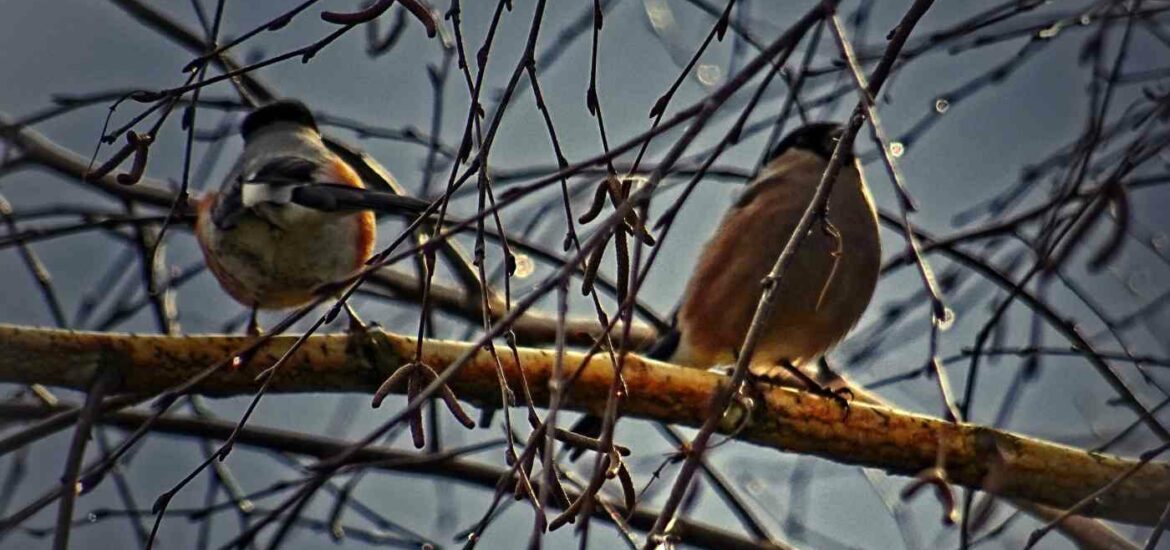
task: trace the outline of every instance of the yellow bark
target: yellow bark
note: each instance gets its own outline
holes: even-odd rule
[[[876,468],[900,475],[913,475],[935,465],[941,444],[948,478],[952,483],[1065,509],[1136,465],[1134,460],[1096,453],[971,424],[958,424],[867,403],[853,402],[848,414],[834,401],[785,387],[760,388],[750,422],[735,438],[782,451],[815,455],[840,462]],[[202,370],[236,353],[247,344],[246,338],[225,336],[170,336],[75,332],[0,325],[0,382],[42,384],[84,390],[100,365],[118,368],[122,392],[157,393],[183,383]],[[280,393],[373,392],[394,367],[413,359],[415,339],[384,332],[388,346],[376,367],[351,350],[346,335],[315,335],[280,368],[267,391]],[[680,368],[630,355],[623,366],[627,395],[621,406],[622,415],[693,426],[702,423],[712,398],[727,378],[707,371]],[[1170,463],[1150,462],[1081,514],[1152,526],[1170,498]],[[585,369],[568,394],[566,409],[602,412],[614,371],[606,353],[585,361],[580,353],[566,352],[565,373]],[[253,393],[259,386],[254,376],[275,362],[296,339],[292,335],[272,338],[244,367],[215,373],[193,390],[203,394],[227,396]],[[547,404],[555,354],[549,350],[520,348],[517,361],[505,347],[498,356],[517,397],[522,367],[537,406]],[[495,361],[483,349],[452,379],[451,387],[461,399],[478,404],[499,405]],[[424,344],[424,362],[442,371],[469,348],[469,343],[433,340]]]

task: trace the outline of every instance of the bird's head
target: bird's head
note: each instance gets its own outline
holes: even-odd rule
[[[791,132],[778,142],[767,157],[767,162],[771,162],[788,151],[796,149],[811,152],[821,157],[827,161],[831,157],[844,130],[842,124],[831,122],[819,122],[805,125]],[[852,159],[852,151],[842,151],[847,155],[845,161]]]
[[[311,112],[302,102],[295,100],[280,100],[253,111],[245,118],[241,126],[241,134],[246,142],[258,132],[279,123],[289,123],[309,128],[316,132],[318,128],[314,117]]]

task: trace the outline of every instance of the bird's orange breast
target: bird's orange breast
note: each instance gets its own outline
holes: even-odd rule
[[[354,215],[357,222],[357,230],[355,236],[355,269],[360,269],[371,256],[376,239],[376,219],[373,211],[364,211]],[[355,170],[339,158],[335,157],[331,163],[331,168],[334,172],[338,182],[347,184],[353,187],[365,189],[365,185]]]

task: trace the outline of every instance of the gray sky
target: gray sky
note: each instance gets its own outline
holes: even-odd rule
[[[914,220],[939,235],[957,230],[953,217],[1016,182],[1022,168],[1072,141],[1084,127],[1088,70],[1076,62],[1087,33],[1073,25],[1045,42],[1008,79],[965,97],[955,94],[961,85],[1014,57],[1030,38],[1023,37],[956,55],[938,51],[916,59],[890,81],[879,107],[887,134],[900,137],[926,116],[937,123],[898,160],[908,186],[923,208]],[[52,97],[124,89],[160,89],[181,85],[192,56],[107,3],[60,0],[53,2],[9,2],[0,8],[0,75],[0,111],[16,117],[51,106]],[[712,455],[784,538],[813,547],[836,547],[824,535],[848,547],[902,547],[903,538],[878,494],[895,496],[907,481],[876,474],[874,486],[856,468],[739,445],[727,445]],[[304,65],[295,59],[260,71],[260,76],[286,96],[300,98],[322,113],[389,128],[429,129],[433,103],[426,67],[442,59],[438,40],[428,40],[415,20],[409,20],[401,42],[390,53],[372,60],[364,54],[364,31],[349,33]],[[622,0],[608,8],[599,52],[598,87],[611,144],[621,142],[649,128],[648,112],[714,21],[685,1]],[[1052,358],[1007,428],[1078,445],[1093,445],[1091,429],[1109,433],[1127,425],[1131,416],[1104,403],[1113,395],[1083,360]],[[367,504],[445,544],[451,532],[472,525],[491,497],[486,491],[420,478],[371,475],[357,491]],[[683,211],[687,221],[671,236],[642,296],[662,313],[670,312],[696,254],[739,186],[712,179],[703,183]],[[539,67],[541,83],[569,162],[601,152],[597,129],[584,104],[589,64],[589,34],[569,43],[554,65]],[[123,252],[116,239],[93,233],[48,241],[36,245],[70,314]],[[1097,275],[1078,265],[1071,274],[1116,316],[1130,311],[1164,289],[1166,266],[1153,261],[1150,252],[1130,243],[1115,266]],[[340,405],[355,410],[348,434],[359,434],[385,417],[367,408],[367,397],[266,397],[253,422],[321,434]],[[527,88],[510,106],[490,161],[496,171],[555,164],[549,139]],[[156,437],[140,448],[129,471],[140,506],[145,507],[202,459],[195,442]],[[18,211],[46,205],[116,203],[50,173],[27,169],[0,178],[0,191]],[[920,299],[901,339],[887,342],[877,356],[850,366],[851,375],[864,382],[915,368],[928,357],[926,302]],[[0,250],[0,322],[49,325],[52,319],[14,248]],[[177,294],[183,331],[213,332],[241,311],[205,272]],[[489,63],[484,104],[490,114],[524,42],[533,4],[518,0],[515,10],[504,15]],[[949,297],[958,322],[942,339],[943,357],[970,346],[987,315],[992,286],[972,281]],[[345,130],[329,129],[380,159],[409,189],[420,190],[425,149],[412,143],[360,138]],[[107,111],[97,105],[47,122],[36,129],[81,154],[92,155]],[[241,58],[271,56],[303,45],[333,30],[320,22],[316,6],[280,32],[265,33],[236,53]],[[852,357],[890,303],[900,302],[921,288],[911,269],[883,279],[865,318],[834,358]],[[28,476],[13,502],[25,504],[58,478],[69,432],[33,446]],[[745,3],[754,35],[768,42],[812,3],[756,0]],[[181,178],[183,133],[175,116],[164,127],[150,157],[147,175],[176,183]],[[916,548],[956,544],[955,531],[938,529],[938,505],[928,497],[905,504]],[[234,37],[296,4],[287,2],[228,2],[223,34]],[[237,476],[252,490],[297,474],[240,448],[229,461]],[[1166,190],[1155,188],[1132,193],[1133,217],[1149,234],[1166,236]],[[1018,360],[1004,360],[984,372],[975,421],[990,422]],[[113,519],[76,529],[76,547],[129,547],[134,539],[125,520]],[[447,82],[442,141],[456,146],[466,114],[467,88],[455,71]],[[900,406],[933,415],[941,412],[933,380],[920,379],[884,392]],[[644,442],[633,461],[646,476],[669,448],[642,423],[625,422],[618,440]],[[531,518],[527,505],[514,506],[488,532],[485,547],[507,547],[527,536]],[[551,0],[538,49],[543,54],[585,3]],[[915,36],[964,20],[982,3],[941,2],[928,13]],[[396,307],[359,301],[363,314],[392,330],[412,333],[418,320]],[[463,33],[473,52],[482,41],[495,3],[466,2]],[[878,46],[909,2],[879,2],[864,44]],[[727,78],[733,40],[730,35],[701,58],[704,73],[716,86]],[[1102,328],[1067,290],[1055,288],[1053,302],[1088,335]],[[166,262],[177,269],[200,261],[188,231],[171,232]],[[190,548],[198,528],[179,516],[166,520],[159,539],[169,548]],[[1136,33],[1128,72],[1158,67],[1157,42],[1147,34]],[[1165,314],[1131,335],[1137,349],[1165,354]],[[764,142],[759,134],[732,149],[717,164],[750,170]],[[708,490],[690,515],[718,525],[734,526],[736,522]],[[869,163],[866,171],[880,207],[898,208],[879,163]],[[1005,343],[1026,344],[1030,316],[1018,306],[1009,312]],[[563,220],[557,208],[532,236],[556,250],[563,236]],[[192,181],[196,190],[218,185],[241,141],[234,136],[206,181]],[[78,512],[118,505],[110,482],[79,501]],[[670,112],[689,105],[711,89],[693,76],[683,83]],[[796,511],[788,500],[795,470],[814,479]],[[153,3],[186,25],[198,25],[188,2]],[[831,109],[813,108],[809,118],[842,120],[855,99],[851,96]],[[733,119],[726,114],[688,152],[711,147]],[[239,120],[209,109],[199,113],[198,127],[207,130]],[[461,434],[451,423],[444,434],[449,444],[498,436],[498,430]],[[1000,542],[1017,548],[1035,524],[1021,519]],[[197,481],[172,506],[200,506],[206,484]],[[117,330],[154,331],[153,317],[145,309]],[[217,414],[236,420],[247,400],[215,400]],[[817,97],[841,82],[832,76],[813,79],[803,97]],[[812,65],[826,67],[838,57],[831,40],[824,40]],[[1142,92],[1138,86],[1119,89],[1112,113],[1121,111]],[[786,90],[774,84],[761,111],[774,116]],[[289,548],[317,548],[325,535],[299,533]],[[0,542],[7,549],[46,544],[18,533]],[[882,230],[887,256],[903,250],[901,236]],[[236,532],[235,519],[225,514],[213,523],[220,537]],[[129,102],[116,111],[111,126],[120,125],[141,108]],[[107,291],[119,292],[138,283],[136,266]],[[652,160],[674,142],[677,130],[652,143]],[[617,543],[608,527],[599,525],[594,548]],[[521,295],[537,283],[547,269],[513,283]],[[572,546],[570,530],[551,536],[551,547]],[[208,88],[205,97],[232,98],[230,86]],[[807,530],[792,533],[784,521],[798,513]],[[28,525],[51,526],[53,512],[46,510]],[[650,33],[652,16],[666,18],[673,23]],[[751,92],[738,94],[727,112],[735,114]],[[472,213],[475,200],[462,200],[454,212]],[[578,300],[573,313],[589,316],[587,301]],[[447,323],[443,336],[462,337],[464,332]],[[1045,191],[1030,194],[1023,204],[1039,204]],[[383,245],[396,234],[387,225],[380,234]],[[518,227],[529,210],[506,217]],[[194,155],[198,165],[208,146],[200,142]],[[1051,547],[1066,547],[1068,541],[1050,536]],[[327,513],[326,499],[317,499],[318,516]],[[943,115],[935,110],[939,98],[949,103]],[[678,191],[663,194],[657,212]],[[932,256],[939,273],[950,264]],[[1124,451],[1145,450],[1148,438]],[[1065,347],[1066,342],[1050,335],[1048,344]],[[841,14],[850,15],[856,3],[846,2]],[[992,258],[1006,267],[1009,254]],[[867,137],[858,151],[872,151]]]

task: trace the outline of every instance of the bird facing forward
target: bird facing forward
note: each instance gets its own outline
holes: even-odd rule
[[[835,123],[814,123],[795,130],[775,146],[761,172],[728,211],[703,250],[683,295],[674,330],[662,339],[649,355],[679,365],[702,368],[734,363],[760,300],[762,285],[814,195],[843,130]],[[801,242],[777,286],[774,312],[766,322],[752,359],[752,365],[786,365],[798,368],[816,360],[842,339],[861,317],[873,294],[879,274],[881,251],[875,206],[851,150],[842,152],[847,155],[830,195],[825,222],[816,224]]]
[[[687,367],[706,369],[735,363],[761,297],[763,283],[812,200],[843,130],[836,123],[815,123],[801,127],[785,137],[771,151],[762,170],[723,217],[721,223],[703,249],[684,292],[674,324],[646,353],[648,357]],[[831,394],[800,368],[817,360],[843,338],[858,321],[870,302],[879,274],[881,251],[875,206],[851,150],[842,152],[846,155],[828,201],[827,218],[805,235],[777,286],[773,313],[766,321],[751,359],[753,374],[771,374],[779,366],[817,393]],[[601,433],[601,419],[587,414],[572,429],[579,434],[595,437]],[[573,459],[581,455],[580,447],[572,452]]]

